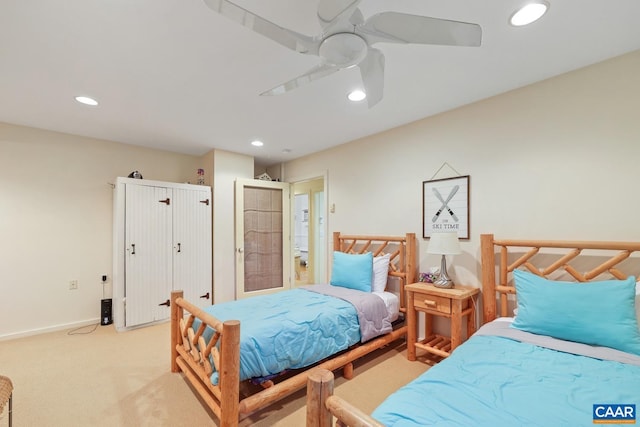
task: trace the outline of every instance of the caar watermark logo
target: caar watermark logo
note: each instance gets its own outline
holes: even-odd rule
[[[593,424],[636,424],[636,404],[593,404]]]

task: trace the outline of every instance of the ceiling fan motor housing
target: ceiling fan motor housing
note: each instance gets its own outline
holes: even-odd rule
[[[352,33],[338,33],[329,36],[322,41],[319,48],[319,56],[327,63],[340,68],[348,68],[359,64],[367,55],[368,46],[365,40],[361,37]]]

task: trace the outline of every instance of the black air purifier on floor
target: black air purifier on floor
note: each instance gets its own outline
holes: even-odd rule
[[[112,299],[102,299],[101,302],[101,325],[107,325],[112,324]]]

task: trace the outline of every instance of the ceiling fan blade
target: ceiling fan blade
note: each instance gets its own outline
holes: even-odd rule
[[[380,50],[373,48],[369,48],[367,55],[358,65],[361,74],[369,109],[371,108],[380,101],[382,100],[384,87],[384,74],[385,58],[383,54]]]
[[[279,95],[292,90],[309,83],[339,71],[339,68],[328,64],[320,64],[302,75],[275,87],[260,94],[262,96]]]
[[[205,4],[211,9],[237,22],[253,31],[262,35],[292,50],[302,53],[306,53],[316,54],[320,42],[314,38],[296,32],[279,26],[227,0],[204,0]]]
[[[363,26],[357,28],[356,33],[361,33],[368,40],[370,44],[378,42],[405,43],[463,46],[481,46],[482,30],[480,26],[476,24],[422,16],[413,15],[395,12],[383,12],[370,17]]]
[[[317,16],[323,28],[327,28],[335,21],[344,16],[349,17],[357,7],[361,0],[319,0]]]

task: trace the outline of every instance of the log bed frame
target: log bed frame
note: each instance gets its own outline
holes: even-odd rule
[[[313,366],[279,382],[275,380],[262,383],[263,389],[246,397],[240,396],[240,322],[236,320],[220,321],[184,299],[182,291],[176,291],[171,293],[171,372],[182,372],[194,389],[219,420],[221,426],[237,426],[241,419],[305,387],[308,375]],[[416,277],[416,238],[414,232],[399,237],[352,235],[344,235],[336,231],[333,235],[333,250],[348,253],[359,253],[372,252],[374,256],[390,253],[389,278],[396,278],[399,284],[400,312],[406,312],[404,286],[414,282]],[[402,324],[391,332],[362,344],[358,344],[328,359],[324,360],[315,366],[329,371],[344,369],[344,376],[349,380],[353,375],[353,361],[407,335],[407,324]],[[202,335],[208,325],[217,332],[207,344]],[[212,385],[209,379],[214,368],[219,374],[219,385]],[[202,323],[196,331],[193,325],[196,318]]]
[[[635,252],[640,252],[640,242],[559,241],[549,240],[496,240],[492,234],[482,234],[481,239],[482,299],[483,303],[483,324],[496,319],[499,307],[499,318],[512,316],[509,305],[509,295],[515,295],[516,291],[510,275],[515,269],[524,268],[535,274],[544,277],[555,276],[559,274],[571,276],[576,282],[584,282],[614,278],[622,280],[628,277],[619,267]],[[334,382],[333,373],[322,369],[317,369],[310,373],[307,385],[307,427],[331,427],[336,417],[336,426],[369,427],[383,427],[383,425],[345,400],[333,394]],[[596,266],[591,262],[586,272],[581,272],[569,263],[579,264],[578,256],[584,259],[588,257],[595,260]],[[545,268],[539,265],[540,258],[549,263]],[[543,249],[550,250],[554,253],[544,257]],[[638,274],[638,263],[635,257],[634,274]],[[498,271],[499,282],[496,282],[496,267]],[[540,255],[534,264],[533,257]]]

